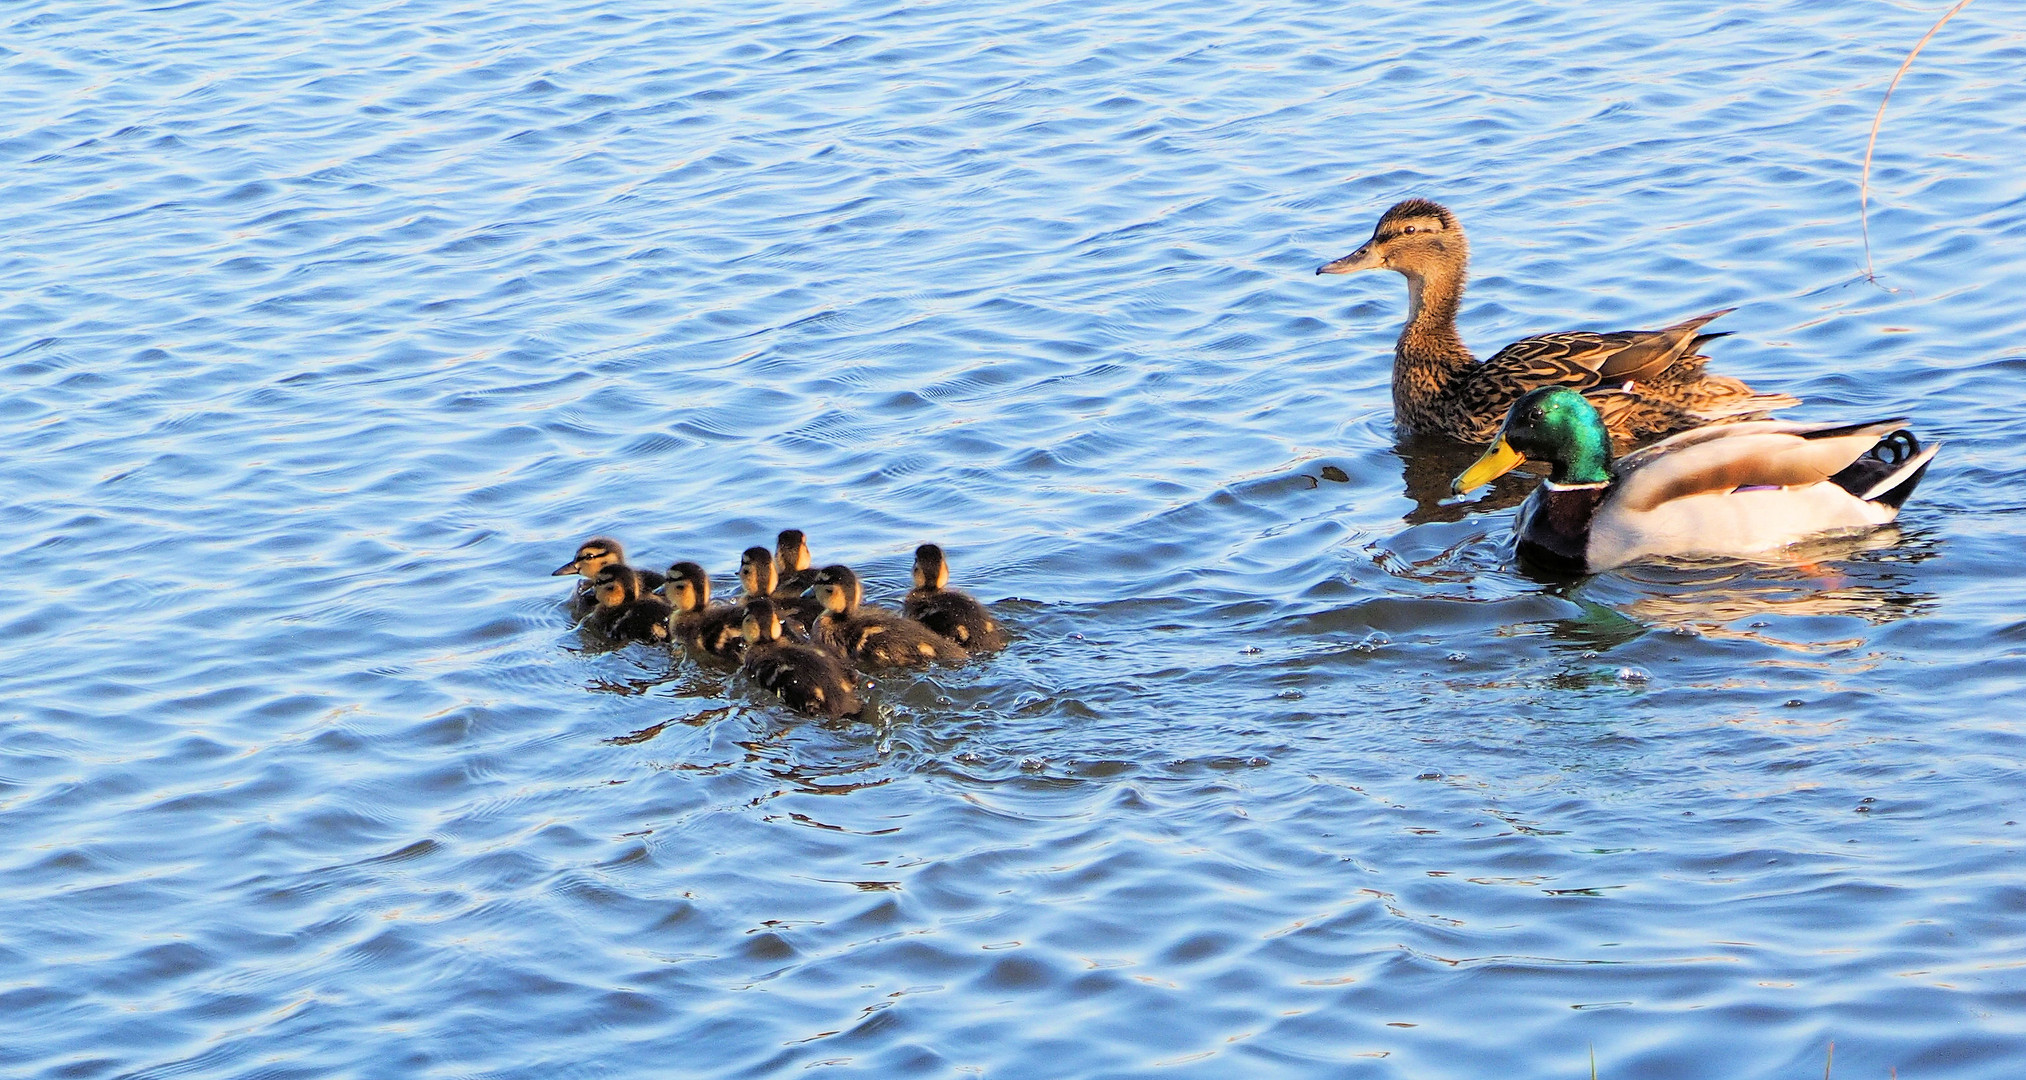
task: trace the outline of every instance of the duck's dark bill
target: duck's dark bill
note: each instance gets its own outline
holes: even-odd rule
[[[1381,265],[1373,252],[1372,245],[1368,243],[1349,255],[1321,266],[1317,269],[1316,274],[1345,274],[1375,268]]]
[[[580,561],[575,560],[562,566],[552,572],[551,576],[563,576],[578,573],[580,568]]]
[[[1525,461],[1525,457],[1511,447],[1502,436],[1483,456],[1456,478],[1452,487],[1456,493],[1463,494],[1482,486],[1509,472]]]

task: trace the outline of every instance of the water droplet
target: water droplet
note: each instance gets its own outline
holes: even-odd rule
[[[1461,651],[1451,651],[1446,654],[1446,659],[1452,662],[1462,662],[1468,659],[1467,654]]]
[[[1642,669],[1630,666],[1619,669],[1616,675],[1617,680],[1629,683],[1642,684],[1650,681],[1650,675]]]

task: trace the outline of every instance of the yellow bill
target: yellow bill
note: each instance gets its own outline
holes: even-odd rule
[[[1484,485],[1511,471],[1527,459],[1510,445],[1502,435],[1478,460],[1455,479],[1452,489],[1459,494],[1466,493]]]

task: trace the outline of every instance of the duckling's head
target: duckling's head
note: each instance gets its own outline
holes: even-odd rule
[[[606,567],[624,563],[624,550],[617,540],[606,537],[594,537],[581,544],[577,550],[575,558],[552,572],[552,576],[579,574],[588,579],[594,579],[599,571]]]
[[[787,529],[778,534],[775,555],[777,575],[783,577],[806,569],[811,565],[812,557],[803,530]]]
[[[710,597],[710,585],[708,576],[700,565],[691,561],[676,562],[668,568],[665,581],[660,590],[677,612],[701,611],[708,605]]]
[[[1416,282],[1429,277],[1462,277],[1468,258],[1468,243],[1454,214],[1444,206],[1425,199],[1411,198],[1393,205],[1380,219],[1370,240],[1351,254],[1317,268],[1316,274],[1344,274],[1373,269],[1391,269]]]
[[[862,586],[854,572],[842,565],[831,565],[822,569],[816,576],[813,587],[815,595],[826,611],[836,614],[847,615],[862,603]]]
[[[781,637],[781,623],[773,603],[763,598],[750,602],[746,607],[741,627],[742,636],[749,647],[763,641],[775,641]]]
[[[599,606],[609,608],[622,606],[637,599],[638,579],[631,570],[621,565],[608,565],[598,571],[592,579],[594,595]]]
[[[1561,385],[1533,389],[1513,403],[1494,443],[1481,458],[1454,481],[1454,491],[1465,493],[1510,471],[1530,457],[1552,463],[1550,481],[1565,485],[1609,483],[1610,436],[1597,410],[1582,394]]]
[[[762,597],[772,593],[778,581],[772,553],[763,547],[755,546],[747,549],[742,553],[739,576],[744,594],[749,597]]]
[[[913,586],[918,589],[941,589],[947,586],[949,571],[943,551],[937,544],[925,543],[917,547],[913,572]]]

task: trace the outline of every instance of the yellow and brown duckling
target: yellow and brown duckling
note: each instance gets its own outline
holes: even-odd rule
[[[672,609],[669,625],[670,638],[681,643],[697,654],[727,661],[737,661],[746,645],[741,628],[745,606],[737,604],[710,604],[711,587],[707,573],[696,562],[684,561],[670,565],[662,590]]]
[[[981,603],[965,593],[947,588],[949,568],[943,551],[937,544],[929,543],[917,547],[913,572],[913,587],[904,599],[902,614],[974,653],[997,650],[1003,647],[1006,640],[1004,632]]]
[[[819,572],[813,589],[824,610],[811,629],[817,644],[869,669],[924,666],[939,661],[962,661],[968,657],[967,650],[916,621],[864,606],[862,586],[854,572],[842,565],[829,565]]]
[[[814,646],[786,640],[777,610],[772,601],[762,596],[746,604],[741,628],[745,645],[742,669],[748,679],[778,696],[785,705],[800,713],[837,719],[859,714],[862,707],[851,668],[836,655]]]
[[[663,583],[663,575],[651,571],[637,570],[626,566],[623,547],[618,540],[603,536],[592,538],[580,544],[572,561],[552,571],[552,576],[580,575],[581,579],[572,597],[573,604],[586,609],[596,604],[593,583],[599,572],[609,566],[625,567],[636,576],[636,593],[645,596]]]
[[[775,566],[778,580],[774,590],[777,595],[800,596],[812,587],[817,571],[812,568],[812,556],[804,532],[797,529],[785,529],[778,534],[775,552]]]
[[[1707,373],[1700,347],[1722,334],[1702,334],[1701,327],[1732,309],[1718,310],[1657,330],[1550,333],[1514,341],[1480,364],[1458,336],[1456,318],[1467,274],[1468,244],[1454,213],[1435,202],[1414,198],[1396,204],[1381,217],[1370,240],[1351,254],[1319,267],[1317,274],[1342,274],[1374,269],[1391,269],[1408,279],[1408,317],[1396,344],[1392,381],[1396,430],[1401,439],[1430,434],[1478,444],[1491,440],[1512,403],[1529,389],[1559,384],[1588,394],[1614,437],[1625,443],[1713,422],[1760,414],[1799,403],[1789,395],[1756,393],[1737,379]]]
[[[668,641],[671,610],[667,604],[654,597],[641,595],[638,590],[638,577],[631,569],[619,563],[600,569],[591,582],[597,606],[587,621],[593,630],[619,644],[635,641],[664,642]]]
[[[764,547],[754,546],[742,553],[739,575],[743,592],[742,603],[749,603],[760,598],[771,598],[787,626],[789,637],[802,639],[808,626],[824,611],[822,605],[814,599],[800,595],[801,589],[791,592],[779,586],[774,555]]]

